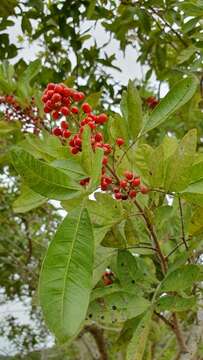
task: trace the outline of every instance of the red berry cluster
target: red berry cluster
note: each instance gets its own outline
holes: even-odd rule
[[[68,122],[64,121],[62,121],[61,120],[60,127],[58,126],[53,128],[52,130],[52,134],[56,136],[59,136],[65,139],[69,138],[71,135],[71,131],[68,130],[69,125]]]
[[[110,164],[114,153],[116,146],[120,147],[124,145],[126,141],[121,137],[117,137],[113,148],[110,144],[105,142],[104,135],[102,132],[103,125],[108,121],[108,116],[104,113],[98,115],[94,114],[91,105],[86,102],[83,102],[80,107],[72,106],[74,101],[82,101],[86,95],[69,88],[62,84],[54,84],[50,83],[47,87],[42,97],[42,101],[45,103],[44,107],[45,113],[50,113],[55,121],[62,115],[69,116],[69,122],[67,122],[67,118],[52,129],[52,134],[61,138],[63,144],[67,144],[66,139],[70,138],[68,144],[70,148],[70,152],[75,155],[82,151],[82,145],[83,139],[82,134],[85,126],[89,126],[91,130],[91,145],[94,152],[97,148],[101,148],[104,150],[104,154],[102,162],[102,170],[100,186],[102,191],[109,191],[118,200],[134,199],[138,192],[140,192],[144,194],[148,192],[148,188],[140,184],[140,178],[129,171],[126,171],[123,179],[119,179],[114,169],[112,169]],[[80,180],[80,186],[86,186],[89,184],[90,178],[88,177]],[[77,118],[75,118],[75,114],[77,114]]]
[[[32,132],[36,133],[34,134],[38,134],[40,130],[39,130],[43,125],[43,121],[39,114],[39,112],[37,106],[36,106],[34,98],[31,99],[30,105],[24,108],[20,105],[13,95],[8,95],[6,96],[1,96],[0,99],[0,105],[2,105],[2,110],[4,113],[4,119],[7,121],[19,121],[22,125],[22,131],[27,132],[27,131]]]
[[[149,108],[153,109],[159,104],[159,100],[154,97],[155,96],[151,96],[147,98],[146,101],[147,104]]]
[[[141,184],[140,176],[136,176],[136,175],[129,171],[125,171],[124,176],[124,178],[120,180],[118,186],[114,187],[113,191],[115,196],[115,199],[120,200],[126,200],[130,197],[132,199],[136,197],[137,193],[140,192],[143,194],[149,193],[149,189],[145,186]]]
[[[51,113],[53,120],[57,120],[62,116],[68,116],[72,113],[73,114],[77,114],[79,111],[77,107],[75,106],[71,107],[73,102],[78,102],[82,101],[85,97],[84,93],[83,92],[79,92],[73,89],[68,87],[63,84],[59,84],[49,83],[43,94],[42,99],[42,100],[44,104],[44,112],[47,113]]]

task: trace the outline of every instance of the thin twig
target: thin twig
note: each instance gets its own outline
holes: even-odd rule
[[[187,251],[189,250],[185,237],[184,223],[183,214],[182,206],[180,196],[178,196],[179,207],[180,215],[181,225],[182,235],[182,239],[184,244]]]

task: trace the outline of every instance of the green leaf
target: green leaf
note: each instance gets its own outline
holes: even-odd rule
[[[88,306],[92,283],[93,260],[94,246],[92,229],[87,209],[82,208],[79,210],[69,213],[62,223],[49,247],[42,266],[39,285],[39,291],[40,301],[46,322],[49,328],[61,342],[65,342],[76,336],[85,317]]]
[[[129,130],[129,134],[132,139],[136,139],[138,134],[139,134],[142,124],[142,103],[137,89],[133,82],[129,80],[127,91],[123,93],[122,98],[121,105],[121,109],[122,113],[128,124]]]
[[[11,153],[13,164],[17,171],[22,177],[26,184],[34,191],[50,199],[63,200],[79,195],[80,185],[78,184],[68,177],[66,173],[49,165],[46,163],[36,159],[32,155],[25,151],[21,149],[16,147]]]
[[[72,178],[78,181],[79,180],[84,179],[82,178],[87,177],[87,175],[75,157],[71,158],[73,159],[59,160],[55,160],[50,164],[59,169],[61,169],[65,172]]]
[[[109,118],[108,125],[109,132],[114,142],[117,138],[122,137],[126,142],[128,139],[128,129],[126,121],[118,114],[115,114]]]
[[[187,264],[189,265],[184,265],[171,272],[168,273],[165,278],[162,282],[160,289],[162,292],[167,291],[178,291],[176,292],[190,288],[198,279],[200,270],[199,269],[197,265]]]
[[[190,310],[194,307],[196,303],[196,299],[194,296],[190,297],[183,297],[176,295],[170,296],[172,295],[163,295],[158,301],[156,305],[157,305],[158,311],[173,311],[178,312]]]
[[[99,192],[95,194],[96,201],[89,200],[87,203],[88,210],[91,217],[92,223],[104,226],[111,226],[122,221],[124,216],[124,212],[122,206],[122,204],[114,199],[113,199],[111,195],[107,194],[99,193]]]
[[[90,141],[91,135],[91,130],[89,126],[87,125],[86,125],[82,134],[82,163],[85,170],[90,177],[92,173],[93,163],[93,158],[94,156],[91,144],[91,139]]]
[[[144,355],[145,349],[147,343],[148,337],[150,330],[151,324],[152,312],[150,309],[143,317],[136,328],[133,335],[131,340],[127,348],[127,353],[126,360],[142,360]]]
[[[28,17],[26,13],[22,18],[21,26],[23,33],[24,33],[27,34],[25,33],[31,34],[32,32],[32,26],[31,22]]]
[[[98,147],[93,155],[93,166],[91,176],[90,188],[92,191],[96,190],[96,189],[100,183],[101,179],[102,163],[103,156],[104,154],[103,149],[99,148]]]
[[[39,59],[37,59],[35,60],[29,64],[25,71],[22,74],[19,80],[20,81],[24,81],[30,83],[30,82],[39,72],[41,68],[41,60]]]
[[[125,250],[119,250],[118,252],[117,263],[117,269],[118,277],[122,286],[125,288],[136,286],[146,287],[149,282],[156,282],[156,280],[153,274],[153,266],[148,266],[143,259],[133,256],[129,251]]]
[[[197,140],[197,133],[196,128],[188,132],[181,141],[174,153],[168,160],[168,165],[166,171],[164,188],[168,191],[180,191],[186,188],[187,185],[189,184],[190,178],[191,167],[194,160],[196,148]]]
[[[189,101],[194,94],[197,88],[198,82],[197,78],[193,76],[190,76],[180,81],[176,84],[173,87],[168,93],[161,101],[152,112],[150,117],[149,117],[142,130],[142,134],[146,133],[146,132],[150,131],[160,125],[167,120],[167,118],[177,111],[179,108]]]
[[[86,97],[86,102],[90,104],[94,109],[98,106],[99,106],[102,93],[101,91],[94,93]]]
[[[0,124],[0,136],[8,134],[13,132],[19,129],[20,129],[19,124],[16,124],[16,122],[12,122],[2,121],[1,119]]]
[[[120,323],[137,316],[141,314],[147,310],[150,306],[150,302],[138,294],[134,295],[135,294],[131,294],[129,299],[129,294],[123,291],[118,291],[104,296],[101,301],[97,300],[91,302],[88,310],[87,316],[93,321],[97,321],[97,322],[109,324],[114,323]]]
[[[16,0],[1,0],[0,13],[0,17],[6,17],[10,15],[14,14],[14,10],[18,3],[18,1]]]
[[[23,186],[21,190],[21,193],[19,197],[14,201],[13,205],[13,209],[15,213],[24,213],[29,211],[43,204],[47,201],[47,198],[44,197],[37,193],[33,191],[29,188],[27,186]]]
[[[178,56],[177,61],[178,59],[178,64],[181,64],[190,59],[191,56],[195,54],[195,53],[198,49],[193,45],[192,45],[187,48],[182,50]]]
[[[203,231],[203,224],[202,220],[203,216],[203,209],[202,207],[198,207],[193,214],[190,222],[188,232],[189,230],[189,235],[194,236],[201,234]]]

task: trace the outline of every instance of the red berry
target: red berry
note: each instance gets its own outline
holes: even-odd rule
[[[150,191],[149,188],[143,185],[141,185],[140,188],[140,190],[142,194],[146,194]]]
[[[71,102],[69,98],[65,98],[64,100],[63,98],[63,105],[67,106],[68,108],[71,104]]]
[[[61,115],[57,112],[59,111],[53,111],[52,114],[52,116],[54,120],[58,120],[60,116]]]
[[[127,200],[128,199],[128,195],[123,194],[122,196],[122,200]]]
[[[63,90],[63,92],[62,92],[65,97],[68,97],[72,95],[73,94],[73,90],[67,87],[64,87]]]
[[[116,192],[118,193],[115,193],[115,198],[118,200],[122,199],[122,194],[120,192]]]
[[[119,193],[120,192],[119,188],[114,188],[113,191],[115,193]]]
[[[58,127],[56,127],[52,129],[52,134],[56,136],[61,136],[62,134],[62,132],[60,128]]]
[[[127,181],[125,180],[121,180],[120,183],[120,187],[124,189],[127,187]]]
[[[76,154],[81,150],[77,147],[73,147],[71,150],[72,155],[73,154]]]
[[[96,133],[95,136],[95,141],[98,142],[102,141],[103,140],[103,136],[102,133]]]
[[[45,105],[47,107],[51,109],[52,111],[53,106],[51,101],[49,100],[48,99]]]
[[[80,93],[75,91],[76,92],[73,92],[71,96],[73,99],[73,100],[77,102],[81,100],[81,98]]]
[[[80,180],[80,185],[85,186],[86,184],[86,183],[85,179],[81,179],[83,180]]]
[[[105,182],[109,185],[112,183],[112,178],[108,176],[107,176],[103,178]]]
[[[107,122],[108,118],[109,117],[105,114],[103,113],[99,115],[98,114],[97,121],[98,123],[102,124],[106,122]]]
[[[60,99],[62,98],[60,94],[58,93],[54,93],[51,99],[52,103],[56,103],[62,100]]]
[[[64,130],[63,133],[63,137],[65,138],[69,138],[71,136],[71,132],[68,130]]]
[[[69,141],[69,144],[72,148],[75,144],[74,139],[72,139]]]
[[[106,165],[108,162],[108,157],[106,156],[104,156],[102,162],[103,165]]]
[[[112,149],[110,145],[108,144],[103,144],[103,147],[105,155],[107,155],[111,153]]]
[[[50,83],[47,85],[47,89],[50,90],[54,90],[55,88],[55,84],[54,83]]]
[[[93,121],[89,121],[88,124],[88,125],[91,129],[95,129],[96,127],[95,123]]]
[[[123,138],[118,138],[116,139],[116,143],[118,146],[122,146],[125,142]]]
[[[45,113],[50,113],[52,111],[49,107],[45,105],[44,110]]]
[[[55,85],[54,92],[56,93],[63,94],[64,88],[62,85],[57,85],[59,84]]]
[[[92,110],[91,106],[87,103],[83,103],[82,105],[82,109],[84,113],[88,113],[87,114],[91,112]]]
[[[61,121],[60,125],[62,129],[66,130],[69,126],[69,124],[65,121]]]
[[[70,110],[68,109],[69,108],[64,106],[60,108],[60,112],[65,116],[69,115],[70,114]]]
[[[137,193],[135,190],[130,190],[129,194],[130,198],[132,198],[136,197]]]
[[[54,91],[53,90],[49,90],[46,92],[46,96],[50,99],[54,93]]]
[[[78,92],[79,100],[80,101],[84,99],[85,98],[85,94],[82,92]]]
[[[79,148],[82,144],[82,140],[78,137],[77,137],[74,142],[76,146],[77,145]]]
[[[132,185],[135,186],[139,186],[140,184],[140,178],[138,177],[134,179],[133,178]]]
[[[71,111],[73,114],[78,114],[79,113],[79,109],[77,107],[73,107],[72,106]]]
[[[48,99],[47,95],[43,95],[41,99],[42,99],[42,102],[46,103]]]
[[[128,171],[125,171],[124,176],[125,174],[126,179],[131,180],[133,179],[133,173]]]

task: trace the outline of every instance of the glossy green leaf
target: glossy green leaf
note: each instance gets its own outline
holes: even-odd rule
[[[26,186],[23,186],[21,189],[21,193],[19,197],[14,201],[13,205],[13,209],[15,213],[24,213],[34,209],[39,206],[40,206],[46,202],[47,200],[48,199],[35,192]]]
[[[54,238],[49,247],[43,263],[40,277],[39,290],[40,301],[46,322],[50,329],[61,342],[69,340],[77,334],[85,317],[88,306],[92,282],[93,260],[94,248],[93,233],[88,213],[86,209],[82,208],[68,214],[59,228]]]
[[[131,340],[127,348],[127,353],[126,360],[142,360],[144,355],[145,349],[147,343],[148,337],[150,331],[151,325],[152,312],[148,311],[143,317],[136,328]]]
[[[91,144],[91,139],[90,141],[91,135],[91,131],[89,126],[87,125],[86,125],[82,134],[82,158],[81,158],[83,166],[88,175],[91,176],[92,172],[93,164],[93,158],[94,156]]]
[[[93,166],[92,170],[91,177],[90,187],[92,191],[96,190],[96,189],[100,184],[101,180],[102,162],[103,156],[104,154],[103,149],[99,148],[98,147],[93,155]]]
[[[20,129],[20,128],[19,124],[16,124],[16,122],[8,122],[1,120],[0,123],[0,136],[4,136],[5,135],[13,132],[19,129]]]
[[[137,316],[141,314],[147,310],[150,306],[150,302],[138,294],[131,294],[129,298],[129,294],[123,291],[117,292],[112,293],[101,298],[101,301],[97,300],[90,303],[88,310],[87,317],[93,321],[97,321],[98,322],[107,324],[116,323],[120,323]]]
[[[115,114],[109,118],[108,125],[109,132],[114,142],[117,138],[122,137],[126,142],[128,138],[128,129],[127,124],[124,118],[122,118],[119,114]]]
[[[170,296],[172,295],[163,295],[158,301],[156,305],[157,305],[158,311],[173,311],[178,312],[190,310],[194,307],[196,303],[196,299],[193,295],[193,297],[183,297],[176,295]]]
[[[121,106],[121,110],[126,121],[127,121],[129,129],[129,135],[132,139],[136,139],[136,138],[140,131],[142,124],[143,117],[142,114],[142,104],[140,96],[138,91],[136,87],[133,82],[129,80],[127,91],[123,93],[122,97]]]
[[[191,287],[198,279],[200,270],[199,269],[197,265],[187,264],[189,265],[184,265],[171,272],[168,273],[165,278],[162,282],[160,289],[162,292],[167,291],[179,291],[184,290]]]
[[[173,87],[168,93],[155,108],[142,129],[142,133],[145,133],[155,128],[160,125],[167,120],[167,118],[177,111],[179,108],[189,101],[194,94],[197,88],[198,82],[197,78],[193,76],[190,76],[180,81],[176,84]]]
[[[18,1],[16,0],[1,0],[0,13],[0,17],[4,17],[14,14],[14,10],[18,3]]]
[[[66,173],[58,169],[51,166],[46,163],[36,159],[30,154],[21,149],[16,147],[11,154],[13,164],[17,171],[22,177],[26,184],[34,191],[50,199],[63,200],[79,195],[80,185],[75,182],[68,177]]]
[[[203,232],[203,221],[202,223],[203,215],[203,209],[202,207],[198,207],[194,212],[191,219],[188,230],[190,235],[192,236],[200,234]]]
[[[168,165],[166,171],[164,189],[171,191],[180,191],[184,189],[189,184],[190,178],[191,167],[195,157],[196,146],[197,142],[197,133],[196,128],[188,132],[181,141],[174,153],[168,160]]]

